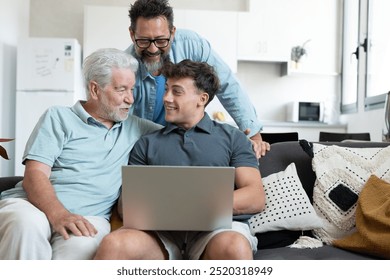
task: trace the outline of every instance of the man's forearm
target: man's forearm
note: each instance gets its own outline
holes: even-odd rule
[[[52,217],[54,217],[60,213],[67,211],[58,199],[55,193],[55,191],[49,180],[50,172],[50,167],[41,163],[34,161],[27,161],[25,174],[23,182],[23,187],[26,191],[28,200],[35,206],[43,212],[44,212],[50,221]]]

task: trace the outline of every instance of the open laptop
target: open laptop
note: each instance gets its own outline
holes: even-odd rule
[[[195,231],[210,231],[220,228],[232,228],[234,177],[234,167],[217,167],[209,166],[205,167],[193,166],[143,166],[131,165],[122,167],[122,190],[123,212],[123,222],[125,227],[143,230]]]

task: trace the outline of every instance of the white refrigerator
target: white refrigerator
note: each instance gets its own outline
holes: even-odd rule
[[[83,85],[81,70],[81,47],[77,40],[72,38],[27,38],[19,42],[17,50],[17,79],[16,108],[15,112],[16,116],[15,147],[15,175],[24,175],[24,166],[21,162],[27,140],[40,117],[48,107],[58,105],[71,106],[78,100],[85,100],[85,91]]]

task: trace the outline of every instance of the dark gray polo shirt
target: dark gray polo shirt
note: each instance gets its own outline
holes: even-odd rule
[[[190,129],[186,130],[173,124],[169,124],[161,130],[143,136],[136,142],[130,156],[129,164],[134,165],[162,165],[185,166],[216,166],[251,167],[258,168],[258,161],[253,151],[251,143],[245,134],[233,126],[212,121],[206,113],[199,123]]]

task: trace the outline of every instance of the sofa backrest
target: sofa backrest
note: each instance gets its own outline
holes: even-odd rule
[[[262,177],[265,177],[271,174],[284,170],[290,163],[294,162],[296,166],[298,175],[303,186],[307,194],[311,201],[313,196],[313,188],[316,177],[312,169],[311,158],[308,153],[303,150],[302,146],[306,140],[299,140],[301,141],[285,142],[279,142],[271,145],[271,150],[263,157],[259,161],[259,167]],[[386,142],[355,141],[346,141],[344,142],[315,142],[325,145],[336,145],[346,147],[364,148],[365,147],[387,147],[390,143]],[[306,145],[310,145],[310,143],[306,141]]]

